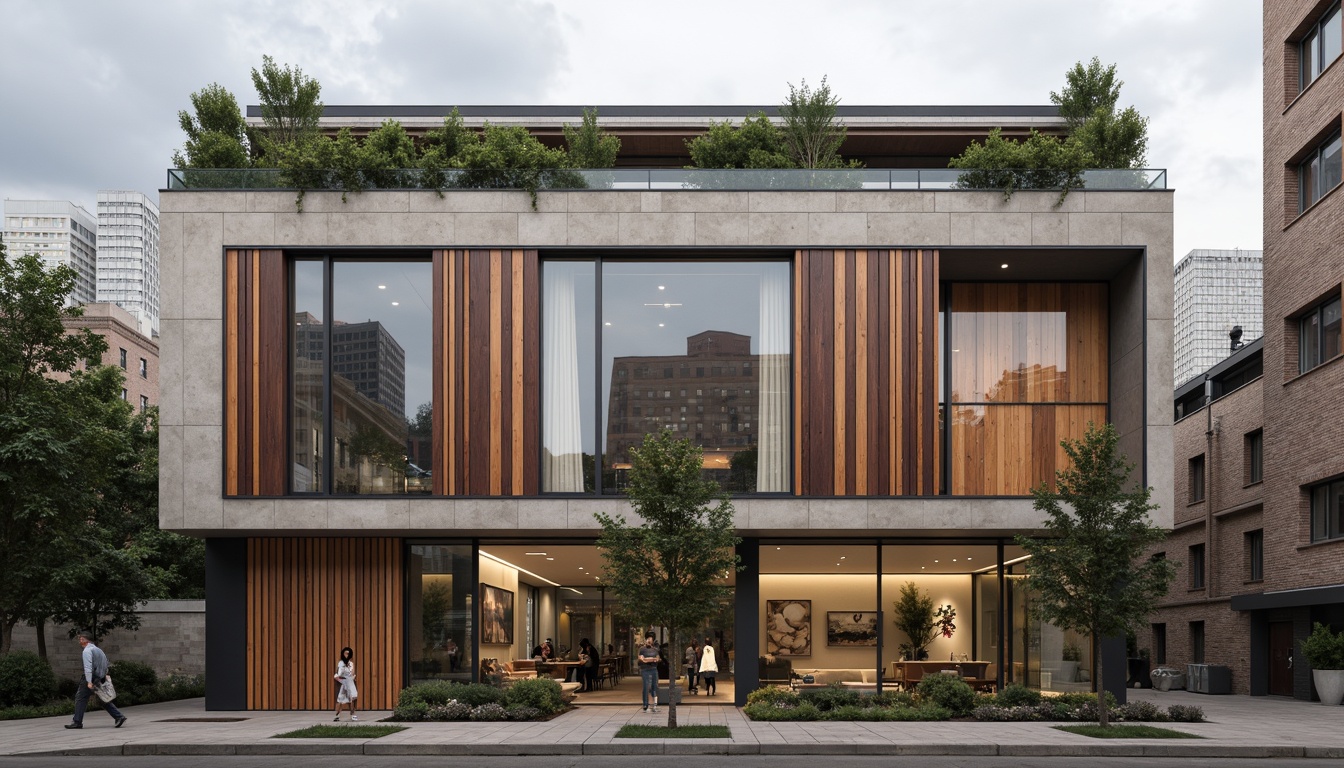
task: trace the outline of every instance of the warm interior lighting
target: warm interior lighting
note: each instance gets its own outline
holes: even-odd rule
[[[1001,269],[1007,269],[1009,265],[1006,263],[1002,264],[1001,265]]]
[[[548,554],[545,552],[525,552],[525,555],[534,556],[545,556]]]
[[[549,585],[559,587],[559,584],[536,574],[512,563],[480,549],[480,555],[535,578]]]

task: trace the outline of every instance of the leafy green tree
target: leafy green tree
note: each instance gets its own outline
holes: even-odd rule
[[[1033,489],[1033,507],[1046,515],[1044,538],[1017,536],[1017,542],[1031,556],[1029,587],[1039,596],[1033,605],[1037,617],[1062,629],[1087,633],[1094,638],[1120,636],[1146,622],[1156,601],[1165,595],[1174,573],[1174,565],[1167,560],[1147,558],[1145,552],[1165,539],[1167,532],[1152,523],[1148,513],[1158,507],[1150,502],[1151,487],[1133,487],[1129,478],[1134,466],[1118,451],[1118,436],[1112,424],[1099,427],[1090,423],[1083,439],[1060,442],[1071,462],[1067,468],[1056,472],[1054,488],[1044,483]],[[1098,695],[1099,725],[1108,726],[1108,709],[1104,696]],[[1103,679],[1102,657],[1098,656],[1096,680]]]
[[[389,119],[366,137],[360,146],[359,165],[365,175],[365,183],[376,188],[392,188],[408,186],[402,172],[406,169],[416,168],[417,154],[414,142],[398,121]]]
[[[522,189],[528,192],[535,209],[538,189],[545,187],[556,188],[581,188],[586,186],[581,176],[570,171],[570,161],[565,150],[548,148],[521,126],[496,126],[487,123],[474,141],[464,141],[450,161],[452,167],[460,170],[452,185],[467,188],[489,188]]]
[[[324,107],[320,99],[321,85],[316,79],[305,76],[297,66],[278,66],[272,57],[265,55],[261,70],[251,69],[251,78],[258,95],[265,129],[263,135],[263,149],[269,152],[269,145],[287,144],[304,140],[317,135]]]
[[[676,680],[681,637],[700,628],[730,594],[724,578],[739,566],[734,547],[741,541],[734,534],[732,503],[714,482],[701,479],[702,449],[666,430],[646,436],[642,447],[631,450],[632,461],[627,492],[634,510],[644,522],[638,526],[628,525],[623,515],[594,514],[603,529],[597,543],[604,560],[602,579],[619,603],[623,614],[644,626],[662,626],[668,628],[672,694],[667,726],[676,727]]]
[[[993,128],[984,143],[975,142],[961,155],[950,161],[949,166],[967,171],[958,176],[957,187],[972,189],[1002,189],[1006,200],[1018,189],[1062,189],[1058,203],[1063,201],[1069,190],[1082,186],[1082,171],[1092,165],[1092,158],[1077,142],[1039,133],[1033,129],[1025,142],[1004,138],[999,128]]]
[[[1142,116],[1131,106],[1117,112],[1116,107],[1123,82],[1116,79],[1116,65],[1103,66],[1096,56],[1085,66],[1079,61],[1066,74],[1066,85],[1061,93],[1050,92],[1051,102],[1059,106],[1061,116],[1067,120],[1072,137],[1092,158],[1093,168],[1142,168],[1146,160],[1148,119]]]
[[[692,160],[691,168],[712,169],[783,169],[796,167],[779,128],[772,123],[763,111],[746,118],[740,127],[733,126],[732,122],[713,123],[705,134],[688,140],[686,145]]]
[[[788,100],[779,107],[784,122],[779,132],[784,146],[794,166],[807,169],[846,168],[838,152],[845,141],[847,131],[844,125],[836,119],[837,109],[840,99],[832,93],[825,76],[814,91],[804,79],[796,89],[790,82]],[[856,163],[849,167],[858,167]]]
[[[78,552],[72,547],[96,502],[106,456],[99,409],[90,408],[90,391],[106,383],[77,369],[100,359],[107,343],[85,329],[68,334],[61,321],[81,316],[82,308],[65,306],[65,299],[74,287],[75,273],[66,266],[47,271],[38,257],[31,254],[11,258],[0,241],[0,552],[5,552],[5,564],[0,569],[0,654],[10,651],[13,625],[32,617],[44,598],[52,571]],[[70,381],[54,381],[52,374],[69,374]]]
[[[562,127],[571,168],[601,169],[614,167],[621,143],[618,137],[605,134],[598,124],[598,113],[596,109],[584,109],[581,125],[577,127],[566,124]]]
[[[189,96],[194,112],[178,111],[179,123],[187,138],[182,151],[174,151],[172,161],[176,168],[186,169],[217,168],[233,169],[249,167],[250,161],[245,122],[242,113],[232,93],[214,82]]]

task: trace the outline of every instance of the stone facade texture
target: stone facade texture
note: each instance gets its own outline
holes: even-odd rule
[[[138,631],[114,630],[98,644],[112,661],[135,661],[152,666],[161,678],[172,674],[199,675],[205,672],[205,600],[160,600],[150,601],[138,613],[141,624]],[[58,678],[77,679],[82,672],[79,644],[69,636],[70,626],[47,624],[45,628],[45,640],[49,660]],[[17,650],[37,651],[36,631],[33,627],[21,624],[13,629],[13,647]]]

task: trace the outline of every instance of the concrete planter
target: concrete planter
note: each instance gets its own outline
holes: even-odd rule
[[[1313,681],[1322,704],[1329,706],[1339,705],[1344,699],[1344,670],[1313,670]]]

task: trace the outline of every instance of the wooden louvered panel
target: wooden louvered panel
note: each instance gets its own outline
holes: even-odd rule
[[[938,307],[937,250],[814,250],[798,252],[795,268],[795,420],[797,494],[820,496],[932,495],[937,493],[938,449],[937,421]]]
[[[451,250],[434,252],[434,320],[436,332],[434,371],[434,493],[442,495],[518,495],[538,493],[539,481],[536,456],[540,430],[537,417],[540,385],[539,356],[539,270],[536,250]]]
[[[225,256],[225,311],[224,388],[225,494],[229,496],[277,496],[285,492],[286,446],[286,371],[289,325],[286,321],[288,310],[286,267],[282,250],[227,250]]]
[[[334,707],[335,693],[332,677],[340,649],[347,645],[354,649],[361,709],[391,709],[403,684],[402,547],[398,538],[255,538],[248,541],[247,592],[248,597],[247,700],[249,709],[278,710],[322,710]]]

